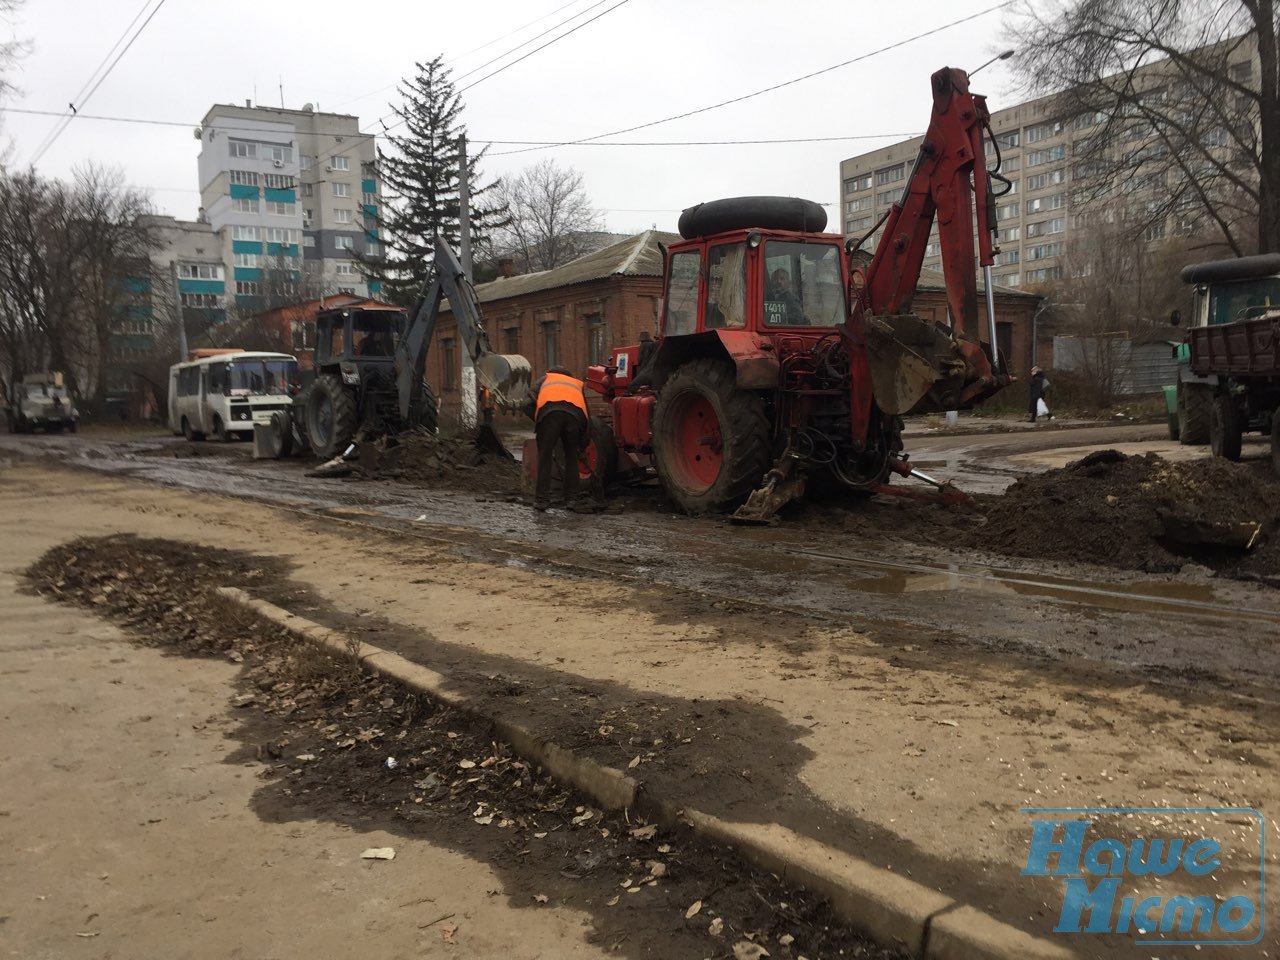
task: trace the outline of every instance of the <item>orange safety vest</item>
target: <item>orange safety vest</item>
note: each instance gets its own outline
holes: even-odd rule
[[[583,381],[562,374],[548,373],[538,394],[535,411],[535,416],[539,415],[545,403],[554,402],[571,403],[580,409],[585,417],[589,415],[583,391]]]

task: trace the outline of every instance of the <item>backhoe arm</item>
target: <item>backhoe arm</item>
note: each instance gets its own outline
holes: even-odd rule
[[[519,355],[501,355],[493,352],[473,287],[457,258],[443,238],[436,236],[432,272],[411,315],[408,327],[397,348],[396,376],[401,416],[407,418],[412,405],[420,399],[426,357],[443,299],[447,297],[460,337],[474,364],[479,385],[490,393],[499,406],[516,407],[525,400],[531,378],[531,369],[527,360]]]

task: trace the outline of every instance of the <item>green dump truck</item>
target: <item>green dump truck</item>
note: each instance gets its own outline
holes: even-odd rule
[[[1259,378],[1240,365],[1251,361],[1227,353],[1226,340],[1212,332],[1218,327],[1273,316],[1280,318],[1280,254],[1268,254],[1188,265],[1181,273],[1182,280],[1194,286],[1195,303],[1193,317],[1185,342],[1176,348],[1180,362],[1177,384],[1164,389],[1170,417],[1170,436],[1186,444],[1213,443],[1215,415],[1219,422],[1218,441],[1238,424],[1240,432],[1272,430],[1276,405],[1267,407],[1270,389],[1255,382]],[[1235,347],[1247,346],[1248,338],[1238,331],[1229,341]],[[1236,411],[1235,419],[1223,420],[1227,406]],[[1233,447],[1229,440],[1224,449],[1229,452]],[[1197,359],[1193,363],[1193,344]]]

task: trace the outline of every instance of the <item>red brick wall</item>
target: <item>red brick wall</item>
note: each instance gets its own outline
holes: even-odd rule
[[[1038,304],[1036,300],[1026,297],[996,294],[995,301],[997,324],[1012,323],[1012,349],[1009,356],[1010,372],[1017,376],[1025,377],[1036,362],[1031,356],[1031,318]],[[935,290],[918,291],[914,299],[913,309],[918,316],[945,321],[947,314],[947,303],[945,293]],[[980,294],[979,303],[980,331],[968,331],[968,336],[987,341],[987,323],[985,297]],[[1041,350],[1042,356],[1046,349],[1042,342]]]
[[[641,329],[657,333],[656,309],[661,293],[661,278],[616,276],[590,282],[481,304],[492,347],[500,353],[518,352],[530,360],[535,380],[549,367],[546,334],[549,326],[555,329],[558,352],[557,363],[582,376],[587,368],[591,318],[599,314],[603,325],[603,349],[606,359],[614,347],[637,343]],[[457,372],[447,379],[442,365],[442,342],[453,340],[455,363],[463,348],[451,312],[444,312],[439,317],[427,361],[427,379],[441,399],[443,419],[456,418],[460,409]],[[605,405],[588,390],[588,398],[594,412],[605,412]]]

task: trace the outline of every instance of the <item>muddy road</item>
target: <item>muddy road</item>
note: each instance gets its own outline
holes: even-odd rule
[[[516,497],[379,481],[307,478],[301,461],[254,461],[248,444],[191,443],[165,436],[143,437],[0,437],[0,457],[35,458],[173,487],[257,501],[350,527],[395,531],[453,548],[461,556],[570,577],[669,586],[692,592],[691,603],[714,602],[826,619],[834,624],[894,631],[906,641],[919,629],[946,636],[949,641],[1057,659],[1081,658],[1142,671],[1153,679],[1208,676],[1266,686],[1280,671],[1280,646],[1257,638],[1280,634],[1280,591],[1215,577],[1192,562],[1179,574],[1150,575],[1097,565],[1021,559],[966,545],[982,518],[968,511],[882,497],[855,504],[822,504],[788,511],[782,524],[767,528],[731,526],[721,518],[691,518],[674,514],[656,489],[629,490],[602,515],[537,514]],[[1164,440],[1158,425],[966,435],[921,435],[910,439],[914,462],[972,492],[1001,491],[1020,476],[1065,463],[1091,449],[1149,450],[1175,458],[1205,454]],[[1044,537],[1069,536],[1070,532],[1045,530]],[[1259,444],[1245,455],[1261,457],[1265,448]]]

